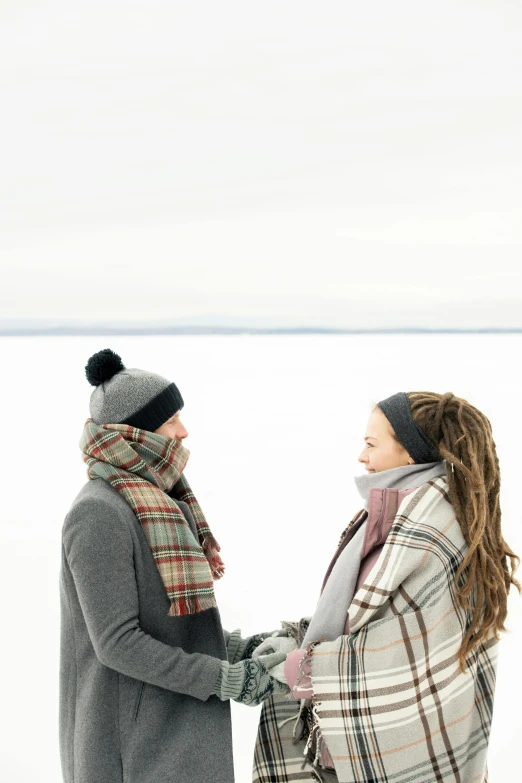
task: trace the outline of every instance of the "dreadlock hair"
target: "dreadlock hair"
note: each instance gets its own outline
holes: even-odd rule
[[[458,656],[460,667],[464,672],[466,657],[493,633],[498,641],[507,616],[507,597],[512,584],[520,591],[520,585],[513,575],[520,561],[504,540],[501,530],[500,487],[500,470],[490,422],[484,414],[465,400],[451,393],[411,392],[408,395],[413,419],[424,431],[446,461],[449,496],[468,548],[455,576],[457,600],[470,619]]]

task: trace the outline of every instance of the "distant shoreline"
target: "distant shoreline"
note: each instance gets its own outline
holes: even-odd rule
[[[417,327],[362,329],[364,328],[345,329],[310,327],[290,327],[286,328],[198,326],[190,327],[152,327],[148,329],[141,327],[128,327],[115,325],[105,327],[87,326],[75,327],[71,326],[14,328],[10,329],[0,327],[0,337],[69,336],[145,336],[175,335],[180,336],[215,335],[235,336],[246,335],[321,335],[378,334],[522,334],[522,328],[487,328],[433,328]]]

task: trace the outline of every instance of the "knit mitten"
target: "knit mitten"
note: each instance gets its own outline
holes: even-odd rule
[[[270,674],[270,669],[285,660],[287,654],[281,651],[270,655],[260,657],[253,660],[249,658],[231,665],[228,661],[222,661],[220,671],[213,692],[222,700],[231,699],[239,703],[251,706],[257,706],[274,693],[289,693],[290,689],[273,678]]]
[[[264,632],[244,638],[241,636],[240,629],[235,629],[230,635],[227,646],[227,659],[229,663],[233,664],[251,657],[253,652],[263,641],[269,637],[282,635],[286,636],[288,630],[284,629],[279,629],[275,631]]]

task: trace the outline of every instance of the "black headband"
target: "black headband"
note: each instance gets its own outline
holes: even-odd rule
[[[406,393],[399,392],[381,401],[378,405],[389,421],[399,441],[416,463],[425,463],[438,461],[442,459],[438,450],[432,443],[424,431],[415,422],[412,416],[409,399]]]

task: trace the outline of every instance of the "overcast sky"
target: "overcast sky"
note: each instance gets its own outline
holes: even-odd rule
[[[2,114],[0,156],[0,318],[78,319],[84,321],[229,318],[281,323],[392,325],[424,317],[443,326],[448,317],[493,325],[522,325],[522,271],[522,3],[505,1],[369,2],[209,2],[33,2],[0,0],[0,103]]]

